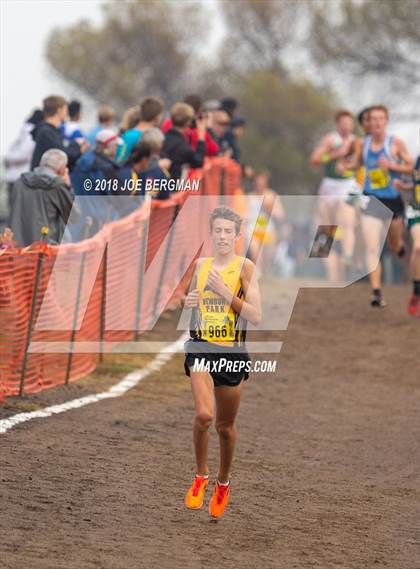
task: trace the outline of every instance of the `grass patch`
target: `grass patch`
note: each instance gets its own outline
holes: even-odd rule
[[[38,403],[32,401],[16,400],[11,402],[6,399],[4,406],[5,409],[7,409],[25,412],[37,411],[44,407]]]
[[[127,364],[115,363],[110,362],[108,363],[99,365],[97,369],[90,375],[94,376],[108,375],[112,374],[113,375],[117,373],[128,373],[132,371],[136,367],[131,364]]]

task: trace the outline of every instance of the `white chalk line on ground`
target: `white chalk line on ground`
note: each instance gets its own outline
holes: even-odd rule
[[[0,434],[3,434],[17,425],[36,418],[44,418],[88,405],[100,401],[104,399],[118,397],[134,387],[142,380],[152,373],[157,371],[179,351],[189,336],[185,332],[180,338],[168,346],[143,368],[132,371],[119,382],[106,391],[71,400],[61,404],[53,405],[37,411],[27,412],[17,414],[5,419],[0,420]]]

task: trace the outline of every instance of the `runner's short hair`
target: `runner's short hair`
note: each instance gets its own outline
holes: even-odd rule
[[[115,119],[115,112],[113,108],[107,105],[103,105],[98,108],[98,122],[102,124],[102,123],[106,123],[110,121]]]
[[[210,227],[211,232],[213,228],[213,224],[216,219],[225,219],[231,221],[235,223],[236,234],[238,234],[240,230],[243,220],[240,215],[235,212],[234,210],[229,207],[225,206],[219,206],[214,209],[210,215],[209,221]]]
[[[156,97],[147,97],[141,102],[140,107],[142,120],[146,122],[150,122],[160,115],[163,111],[164,105],[161,99]]]
[[[372,105],[369,110],[370,112],[375,111],[383,111],[387,118],[389,118],[389,112],[388,108],[384,105]]]
[[[61,107],[62,107],[68,104],[65,98],[61,96],[52,95],[47,97],[43,100],[43,115],[44,119],[54,116]]]
[[[366,107],[359,112],[357,116],[358,123],[362,126],[365,115],[368,115],[371,109],[371,107]]]
[[[335,122],[337,122],[343,117],[349,117],[353,119],[354,119],[354,116],[352,112],[346,109],[339,109],[335,114]]]
[[[171,119],[174,127],[186,127],[194,117],[195,114],[192,106],[188,104],[179,102],[173,105],[171,109]]]

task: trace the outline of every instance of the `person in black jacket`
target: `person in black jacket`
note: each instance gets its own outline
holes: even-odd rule
[[[18,246],[27,246],[34,242],[42,239],[42,228],[47,226],[48,230],[47,242],[54,244],[60,243],[63,237],[66,225],[71,214],[72,221],[77,221],[79,214],[77,208],[73,206],[74,195],[72,190],[67,167],[67,155],[59,149],[51,149],[43,154],[39,166],[33,171],[25,173],[16,181],[13,189],[11,209],[9,224]]]
[[[71,141],[68,145],[64,145],[62,135],[59,129],[60,126],[67,117],[68,109],[66,100],[60,96],[49,96],[43,100],[43,114],[44,120],[37,125],[31,133],[35,142],[35,148],[32,156],[31,165],[31,171],[39,165],[42,155],[48,150],[54,148],[60,149],[66,153],[68,157],[68,167],[71,170],[87,145],[81,141]]]
[[[184,136],[185,130],[190,126],[195,115],[194,109],[189,105],[185,103],[176,103],[171,110],[171,118],[173,126],[166,134],[162,151],[162,156],[169,159],[171,163],[169,170],[171,177],[178,179],[183,177],[183,166],[189,166],[193,168],[200,168],[203,164],[206,149],[205,146],[205,140],[206,130],[205,119],[196,119],[196,123],[198,132],[198,143],[195,151],[186,142]]]

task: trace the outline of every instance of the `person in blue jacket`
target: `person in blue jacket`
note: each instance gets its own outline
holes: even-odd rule
[[[76,197],[81,196],[78,202],[81,212],[81,218],[80,222],[69,227],[73,240],[77,241],[94,234],[107,222],[119,217],[117,211],[111,206],[111,200],[103,198],[117,193],[118,189],[124,182],[124,177],[121,173],[119,165],[114,160],[117,149],[122,141],[115,132],[109,129],[103,129],[97,134],[94,148],[88,151],[78,160],[74,169],[71,173],[71,181]]]

